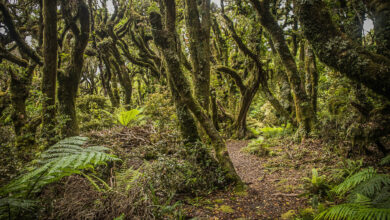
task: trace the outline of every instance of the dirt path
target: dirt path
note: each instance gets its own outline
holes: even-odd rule
[[[241,148],[245,147],[250,141],[231,141],[227,143],[229,155],[235,167],[237,172],[243,181],[252,188],[257,189],[260,184],[260,180],[265,176],[264,171],[262,165],[261,158],[254,155],[246,154],[241,152]]]
[[[232,140],[227,142],[228,151],[237,172],[244,182],[249,186],[245,193],[238,193],[233,190],[227,190],[215,193],[209,196],[200,198],[196,198],[196,202],[190,203],[187,207],[188,214],[199,219],[282,219],[282,216],[286,217],[290,214],[291,217],[301,209],[307,207],[307,199],[299,195],[303,193],[304,183],[303,177],[310,176],[312,168],[319,168],[334,165],[334,163],[323,149],[321,143],[309,142],[297,144],[288,141],[280,142],[269,148],[274,154],[271,156],[260,157],[242,152],[241,149],[247,145],[250,141],[240,141]]]

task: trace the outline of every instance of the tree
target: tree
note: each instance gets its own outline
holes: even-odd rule
[[[90,18],[88,5],[82,0],[77,0],[77,3],[73,9],[70,2],[61,1],[61,10],[67,27],[71,30],[73,41],[70,60],[64,71],[59,71],[58,76],[58,90],[59,112],[63,117],[64,115],[66,122],[61,132],[64,137],[74,136],[79,134],[79,130],[76,113],[75,103],[83,66],[84,62],[84,51],[88,43],[90,28]],[[72,9],[76,12],[76,16],[72,16]]]
[[[43,0],[43,19],[44,23],[43,36],[43,55],[44,61],[42,83],[42,92],[45,97],[44,101],[42,105],[42,124],[43,130],[42,135],[46,137],[50,137],[54,136],[55,119],[56,111],[55,105],[56,95],[56,87],[57,65],[57,53],[58,49],[57,32],[57,0]]]
[[[274,17],[270,11],[270,0],[264,0],[260,1],[258,0],[250,0],[253,6],[256,10],[260,19],[261,24],[266,30],[270,35],[274,44],[280,58],[283,64],[286,69],[292,92],[294,100],[296,111],[296,117],[300,127],[304,133],[302,135],[307,136],[311,130],[313,125],[314,113],[309,101],[309,97],[307,95],[305,91],[304,85],[298,71],[297,65],[291,52],[286,42],[284,37],[283,30],[279,25]]]
[[[205,110],[201,106],[199,102],[192,96],[189,84],[182,71],[179,55],[180,53],[177,46],[178,41],[175,23],[176,23],[176,6],[174,0],[163,0],[165,14],[164,25],[162,21],[161,15],[155,12],[150,13],[150,20],[153,30],[153,36],[155,44],[160,48],[164,57],[168,75],[168,79],[172,82],[173,89],[175,89],[179,92],[179,96],[182,102],[186,104],[211,140],[218,162],[227,174],[228,179],[240,185],[242,184],[240,178],[237,174],[231,161],[228,154],[225,142],[213,125],[212,121],[208,116]]]
[[[309,41],[318,57],[322,62],[338,71],[347,77],[366,86],[376,93],[382,95],[389,100],[390,98],[390,60],[386,57],[382,55],[368,51],[361,47],[347,36],[339,31],[333,23],[325,3],[319,0],[313,1],[300,1],[297,2],[298,8],[297,12],[305,38]]]

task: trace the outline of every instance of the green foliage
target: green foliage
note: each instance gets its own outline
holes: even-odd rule
[[[348,203],[334,206],[319,214],[315,219],[318,220],[322,219],[337,220],[369,220],[373,219],[378,220],[385,220],[390,218],[390,209],[380,209],[374,207],[368,203],[360,202],[362,203]]]
[[[117,119],[120,124],[124,126],[129,126],[129,124],[135,121],[139,120],[144,116],[140,115],[141,111],[137,109],[133,109],[129,111],[122,111],[117,115]]]
[[[346,159],[341,162],[342,166],[342,168],[333,169],[332,171],[331,180],[337,183],[339,183],[345,179],[345,178],[349,177],[358,172],[359,172],[363,165],[363,159],[357,160]]]
[[[376,175],[376,170],[371,167],[369,168],[363,169],[363,170],[349,177],[343,182],[331,190],[333,191],[337,194],[342,196],[343,195],[344,195],[352,189],[359,185],[361,183],[366,181],[370,179]]]
[[[80,123],[80,131],[88,131],[94,129],[94,130],[112,127],[114,125],[115,119],[113,115],[109,112],[111,108],[108,102],[107,98],[97,95],[86,95],[80,96],[77,100],[77,116]],[[62,121],[58,120],[60,122]]]
[[[304,179],[305,181],[305,189],[312,195],[319,196],[322,198],[327,195],[327,192],[329,189],[330,188],[326,180],[326,176],[322,175],[323,176],[319,176],[317,169],[313,168],[312,171],[312,177],[310,178],[305,177]]]
[[[385,174],[378,174],[376,170],[371,167],[369,167],[347,178],[340,184],[333,188],[332,191],[336,193],[340,196],[345,196],[348,192],[348,203],[338,205],[331,207],[318,215],[315,219],[379,219],[390,219],[390,176]]]
[[[264,138],[263,137],[259,137],[259,138],[255,140],[250,142],[247,146],[241,149],[241,151],[247,153],[255,155],[260,157],[274,154],[270,149],[269,150],[270,146],[269,144],[264,142]]]
[[[390,155],[388,155],[382,159],[380,163],[382,165],[390,165]]]
[[[292,131],[291,124],[287,124],[287,126],[285,127],[266,127],[259,129],[261,130],[261,134],[266,138],[277,138],[281,137],[286,136],[292,133]]]
[[[86,177],[91,183],[95,187],[100,190],[97,183],[93,179],[100,181],[104,185],[108,187],[101,179],[92,174],[88,175],[83,172],[85,170],[94,170],[94,167],[101,165],[105,165],[107,162],[120,160],[116,156],[105,153],[110,149],[100,146],[94,146],[86,148],[81,147],[87,142],[88,138],[84,137],[71,137],[60,141],[44,152],[42,154],[36,164],[25,173],[11,181],[10,183],[0,189],[0,194],[5,200],[3,201],[4,205],[9,206],[15,205],[11,211],[18,207],[23,208],[33,204],[33,203],[26,199],[33,197],[34,194],[39,192],[46,185],[58,181],[64,177],[76,174]]]

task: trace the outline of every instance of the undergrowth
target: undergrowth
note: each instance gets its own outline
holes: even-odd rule
[[[355,161],[347,160],[343,169],[335,169],[333,174],[328,178],[325,175],[319,176],[316,170],[313,168],[313,174],[311,179],[307,179],[310,184],[306,187],[312,200],[312,205],[316,210],[317,215],[313,216],[316,220],[324,219],[329,220],[337,220],[345,219],[349,220],[356,219],[372,219],[381,220],[390,219],[390,174],[381,173],[376,169],[372,167],[362,168],[363,164],[362,160]],[[380,164],[385,165],[388,157],[385,157]],[[327,208],[327,204],[334,204]]]
[[[85,137],[71,137],[58,142],[42,153],[38,160],[26,169],[24,173],[14,179],[8,184],[0,188],[0,218],[17,219],[21,217],[34,216],[32,212],[35,208],[37,196],[44,186],[58,181],[67,176],[76,174],[85,177],[98,191],[102,190],[97,182],[102,183],[103,187],[110,188],[107,184],[93,173],[95,167],[101,165],[105,165],[109,162],[119,160],[116,156],[105,153],[110,149],[100,146],[94,146],[86,148],[82,147],[89,139]]]

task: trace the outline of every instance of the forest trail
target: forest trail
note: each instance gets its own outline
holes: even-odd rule
[[[288,141],[277,144],[269,148],[272,152],[272,156],[259,157],[240,151],[251,141],[233,140],[229,140],[227,144],[228,151],[234,165],[238,174],[247,185],[249,187],[243,192],[235,192],[234,189],[217,192],[205,197],[196,198],[188,202],[186,209],[186,214],[199,219],[288,219],[300,210],[304,209],[308,199],[300,195],[304,192],[304,182],[303,177],[310,177],[312,169],[324,166],[326,163],[329,167],[334,161],[325,157],[326,154],[321,147],[321,143],[313,141],[297,144]]]
[[[244,182],[252,188],[255,189],[259,189],[260,184],[260,180],[265,176],[262,166],[261,158],[257,157],[258,156],[248,154],[241,152],[241,149],[247,145],[250,141],[242,141],[232,140],[227,143],[228,152],[236,170],[236,171]]]

